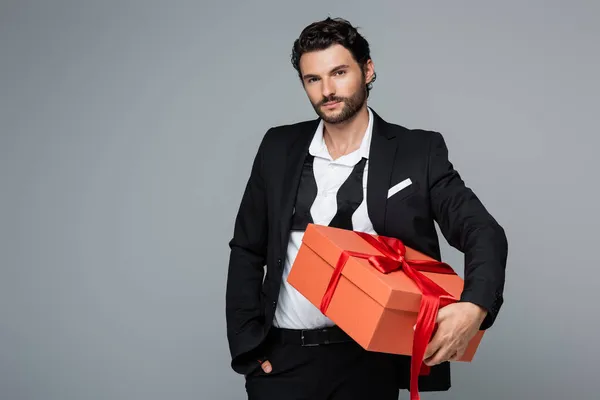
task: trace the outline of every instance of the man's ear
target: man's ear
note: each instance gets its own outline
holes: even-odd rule
[[[363,65],[362,70],[364,75],[365,81],[367,85],[371,85],[375,81],[376,77],[376,74],[374,69],[374,65],[373,61],[370,59]]]

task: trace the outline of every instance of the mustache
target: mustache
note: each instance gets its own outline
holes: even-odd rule
[[[319,106],[321,106],[325,104],[325,103],[334,102],[341,102],[345,100],[345,98],[341,97],[331,96],[328,98],[324,98],[319,102]]]

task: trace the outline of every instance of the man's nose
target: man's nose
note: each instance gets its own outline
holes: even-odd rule
[[[333,95],[335,94],[335,88],[334,84],[330,80],[324,79],[322,82],[322,94],[324,98],[328,98]]]

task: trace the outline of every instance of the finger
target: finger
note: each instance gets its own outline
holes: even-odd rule
[[[261,364],[261,367],[265,373],[270,373],[272,371],[272,367],[271,363],[267,360]]]
[[[424,359],[428,359],[432,357],[439,349],[441,345],[438,343],[432,341],[432,342],[429,343],[424,354]]]
[[[448,361],[456,361],[460,358],[459,353],[460,352],[455,352],[449,359]]]
[[[454,354],[455,350],[447,345],[443,345],[431,358],[424,360],[424,363],[429,366],[433,366],[441,363],[450,359],[453,354]]]
[[[432,366],[434,364],[432,364],[434,360],[438,353],[437,351],[430,355],[429,355],[423,359],[423,363],[428,366]]]
[[[464,354],[464,353],[466,349],[464,348],[459,348],[453,356],[451,357],[450,361],[457,361],[461,359]]]
[[[442,334],[440,334],[439,329],[433,336],[432,340],[430,342],[427,347],[424,355],[424,359],[430,358],[430,357],[438,351],[441,347],[443,343]]]

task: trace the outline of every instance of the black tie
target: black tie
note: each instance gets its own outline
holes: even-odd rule
[[[362,202],[364,196],[362,183],[364,171],[367,159],[363,157],[354,167],[350,175],[341,186],[337,193],[337,212],[329,224],[329,226],[353,231],[352,216]],[[314,223],[310,211],[317,195],[317,187],[314,175],[313,166],[314,156],[308,154],[304,163],[297,196],[291,229],[295,231],[304,231],[309,223]]]

